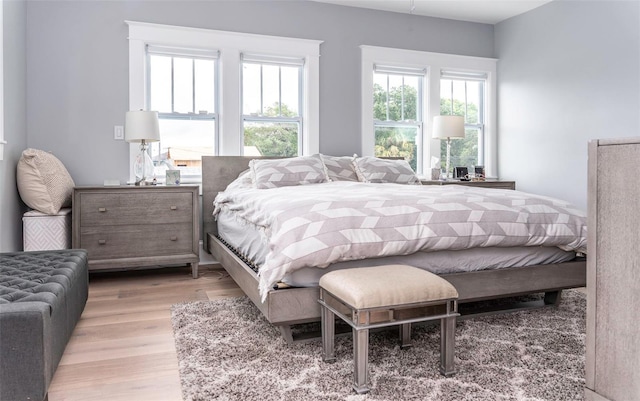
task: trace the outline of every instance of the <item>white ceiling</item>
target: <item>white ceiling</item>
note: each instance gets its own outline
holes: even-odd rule
[[[494,24],[509,18],[526,12],[547,3],[552,0],[312,0],[315,1],[340,5],[419,15],[466,21]]]

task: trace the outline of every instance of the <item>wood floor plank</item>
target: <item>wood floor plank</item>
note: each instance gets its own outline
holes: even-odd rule
[[[74,331],[74,336],[84,342],[92,342],[113,339],[120,339],[140,337],[145,337],[157,333],[172,332],[172,328],[170,318],[136,321],[126,322],[97,326],[80,327]]]
[[[165,308],[162,308],[152,311],[115,314],[106,314],[94,316],[85,316],[86,312],[78,323],[76,327],[83,327],[98,326],[112,324],[148,320],[153,320],[165,318],[170,318],[170,311]]]
[[[64,401],[102,401],[106,400],[113,401],[178,401],[182,399],[180,385],[177,376],[175,378],[167,377],[163,380],[151,379],[143,380],[125,381],[115,384],[97,384],[93,386],[74,390],[73,392],[55,389],[49,392],[49,400]]]
[[[142,336],[108,339],[97,341],[78,341],[70,342],[59,365],[72,365],[76,364],[101,361],[111,359],[118,359],[130,356],[141,356],[161,353],[175,350],[175,344],[173,335],[169,333]]]
[[[170,317],[170,306],[177,303],[244,295],[240,289],[219,265],[200,266],[199,279],[192,279],[189,268],[176,268],[142,271],[101,273],[90,275],[89,297],[86,307],[67,347],[49,389],[49,401],[178,401],[182,400],[177,358]]]
[[[65,382],[65,387],[72,389],[91,387],[96,385],[113,384],[134,380],[146,380],[155,377],[162,378],[174,375],[178,370],[177,357],[175,352],[168,352],[138,356],[128,356],[123,358],[105,359],[93,362],[64,365],[58,367],[55,375]],[[60,387],[59,383],[53,388]]]

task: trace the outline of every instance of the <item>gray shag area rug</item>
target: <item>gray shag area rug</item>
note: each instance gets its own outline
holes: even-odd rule
[[[557,308],[551,307],[459,321],[456,332],[456,375],[448,379],[439,374],[439,325],[422,325],[413,329],[413,348],[400,349],[396,329],[370,334],[370,377],[373,391],[365,395],[357,395],[352,391],[353,368],[351,335],[336,338],[336,363],[325,363],[321,360],[321,341],[288,345],[275,327],[269,324],[247,297],[179,304],[172,306],[172,318],[184,400],[354,400],[512,401],[583,400],[585,339],[585,295],[576,291],[564,291],[561,305]]]

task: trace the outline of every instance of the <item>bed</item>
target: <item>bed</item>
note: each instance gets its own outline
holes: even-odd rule
[[[238,177],[239,173],[247,169],[250,161],[256,157],[230,156],[204,156],[203,161],[203,211],[204,249],[212,254],[261,311],[269,322],[277,326],[288,341],[294,340],[291,325],[320,320],[320,309],[318,303],[319,290],[317,286],[295,287],[279,284],[267,290],[259,291],[260,279],[249,259],[219,235],[217,222],[213,215],[214,209],[213,201],[218,193],[224,191],[230,183]],[[544,292],[543,300],[529,303],[505,304],[500,306],[500,310],[508,310],[557,304],[561,298],[561,290],[569,288],[582,287],[586,285],[586,262],[584,258],[579,257],[557,263],[537,264],[500,269],[482,270],[467,272],[446,272],[441,275],[455,286],[459,293],[459,300],[461,311],[465,311],[464,306],[482,301]],[[385,261],[383,257],[378,263]]]

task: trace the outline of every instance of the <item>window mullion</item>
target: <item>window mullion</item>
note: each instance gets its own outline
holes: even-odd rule
[[[264,65],[260,64],[260,114],[263,115],[264,115],[263,93],[263,66]]]
[[[389,105],[390,92],[389,87],[389,76],[387,73],[386,80],[386,120],[388,121],[390,120]]]
[[[468,121],[468,96],[467,85],[467,81],[464,81],[464,98],[465,104],[464,102],[465,108],[465,122]]]
[[[405,78],[406,77],[402,76],[401,83],[401,120],[404,121],[405,119]]]
[[[278,68],[278,112],[279,116],[282,116],[282,73],[280,65]]]
[[[298,123],[303,120],[299,117],[277,117],[261,116],[243,115],[242,118],[243,121],[252,122],[262,122],[269,123],[267,122],[284,123]]]
[[[174,73],[175,75],[174,68],[174,57],[171,57],[171,86],[170,84],[171,90],[171,112],[175,112],[174,102],[175,94],[175,82]]]
[[[401,127],[405,128],[418,127],[421,125],[421,122],[406,122],[386,121],[374,120],[374,126],[385,127]]]
[[[453,92],[454,92],[453,84],[453,80],[451,80],[450,89],[450,115],[454,115],[455,111],[454,110],[454,96]]]
[[[195,115],[196,112],[196,76],[195,63],[195,59],[191,59],[192,65],[192,110]]]

